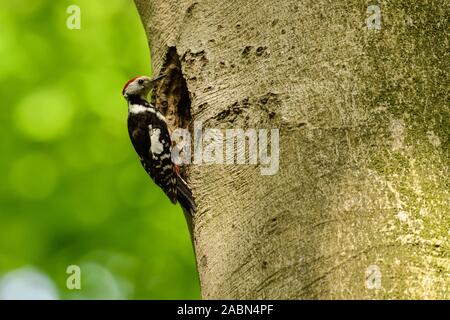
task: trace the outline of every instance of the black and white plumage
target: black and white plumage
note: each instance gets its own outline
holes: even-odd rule
[[[163,190],[173,203],[179,202],[192,216],[196,209],[191,191],[184,180],[179,175],[176,165],[172,163],[171,155],[172,143],[166,120],[160,111],[146,100],[147,95],[153,87],[155,82],[162,77],[151,78],[144,76],[134,78],[127,82],[122,92],[128,103],[128,130],[131,141],[135,149],[144,168],[156,184]]]

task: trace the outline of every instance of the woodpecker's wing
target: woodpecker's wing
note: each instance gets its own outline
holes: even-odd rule
[[[167,125],[162,115],[155,108],[146,108],[146,110],[138,113],[130,113],[128,119],[128,126],[129,136],[143,166],[146,171],[159,187],[160,186],[169,197],[173,203],[176,203],[177,197],[177,181],[176,176],[171,158],[171,140]]]

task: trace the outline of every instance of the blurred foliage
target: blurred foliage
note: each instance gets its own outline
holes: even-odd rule
[[[189,299],[200,298],[193,251],[185,221],[180,206],[173,206],[145,174],[129,141],[126,127],[127,107],[120,92],[126,80],[136,75],[150,73],[149,52],[144,31],[132,0],[35,1],[31,0],[17,0],[0,2],[0,87],[2,111],[0,115],[0,172],[2,179],[0,186],[0,276],[30,265],[49,277],[57,287],[60,298]],[[66,286],[66,268],[73,264],[81,266],[82,275],[82,290],[68,290]],[[81,30],[71,30],[66,27],[67,7],[74,4],[81,8]]]

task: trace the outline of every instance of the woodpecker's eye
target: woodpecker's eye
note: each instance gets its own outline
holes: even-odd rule
[[[142,85],[144,82],[144,80],[143,79],[139,79],[138,82],[138,84]]]

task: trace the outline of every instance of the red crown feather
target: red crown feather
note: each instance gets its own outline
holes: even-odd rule
[[[123,88],[122,93],[123,96],[124,94],[126,89],[129,85],[131,83],[136,79],[140,77],[141,76],[137,76],[133,78],[129,80],[128,80]]]

